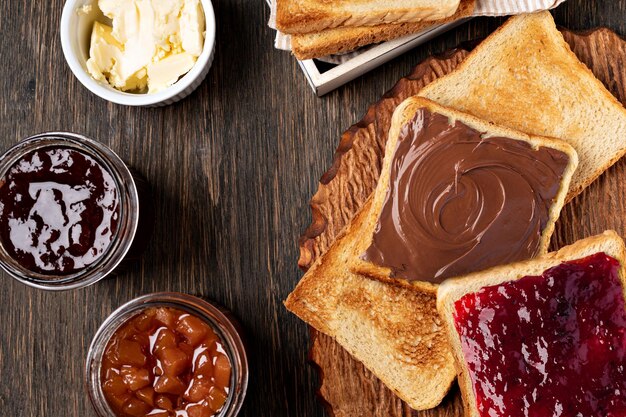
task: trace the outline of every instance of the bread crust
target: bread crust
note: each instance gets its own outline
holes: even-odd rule
[[[615,231],[609,230],[601,234],[578,241],[555,252],[549,253],[541,257],[530,260],[492,268],[487,270],[448,280],[439,286],[437,297],[437,309],[443,319],[448,339],[454,355],[466,416],[471,417],[480,417],[476,405],[476,399],[468,369],[463,356],[459,337],[454,324],[453,313],[454,303],[468,293],[475,293],[484,287],[512,281],[531,275],[540,275],[548,269],[564,262],[583,258],[602,251],[620,262],[619,274],[624,290],[624,294],[626,298],[626,248],[622,239]]]
[[[281,32],[291,34],[318,32],[327,29],[341,26],[346,27],[373,26],[390,23],[433,21],[448,18],[456,12],[460,0],[393,0],[384,2],[380,0],[277,0],[276,17],[276,26]]]

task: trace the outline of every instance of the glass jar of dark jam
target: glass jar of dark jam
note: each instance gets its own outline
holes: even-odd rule
[[[246,354],[237,323],[230,313],[202,299],[185,294],[164,292],[145,295],[130,301],[117,309],[105,320],[93,338],[86,360],[86,374],[88,393],[98,417],[155,416],[218,417],[232,417],[237,415],[245,398],[248,381],[248,366]]]
[[[139,199],[136,179],[121,159],[106,146],[82,136],[70,133],[59,132],[36,135],[19,142],[0,157],[0,266],[13,277],[30,286],[50,290],[63,290],[87,286],[96,282],[111,273],[125,257],[133,243],[139,223]]]

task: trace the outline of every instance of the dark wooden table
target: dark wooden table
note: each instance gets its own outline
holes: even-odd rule
[[[205,296],[231,309],[246,328],[251,366],[250,385],[242,416],[323,416],[323,409],[316,399],[317,374],[307,363],[308,334],[306,325],[288,313],[280,304],[301,276],[297,266],[297,238],[309,222],[308,200],[317,188],[317,180],[329,165],[341,132],[360,117],[367,107],[426,56],[447,50],[462,41],[484,36],[497,27],[501,19],[479,18],[375,70],[321,99],[314,96],[293,57],[273,49],[273,32],[265,26],[270,12],[263,0],[219,0],[214,3],[218,23],[216,60],[204,84],[191,96],[176,105],[154,109],[129,108],[110,104],[91,94],[73,77],[62,56],[58,28],[63,1],[0,1],[0,54],[2,65],[0,80],[0,145],[3,150],[23,137],[42,131],[64,130],[81,133],[107,144],[149,180],[153,188],[156,222],[153,237],[140,262],[121,274],[86,289],[62,293],[50,293],[30,289],[1,274],[0,307],[0,416],[93,416],[83,382],[83,363],[92,336],[105,317],[117,306],[141,294],[167,289]],[[626,0],[570,0],[554,12],[558,24],[577,30],[605,26],[626,35]]]

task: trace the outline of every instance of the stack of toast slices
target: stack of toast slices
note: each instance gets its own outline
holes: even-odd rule
[[[345,1],[341,0],[324,1],[316,0],[277,0],[276,9],[276,25],[281,32],[291,35],[292,52],[300,60],[353,51],[362,46],[377,43],[420,32],[436,24],[442,24],[470,16],[473,12],[476,0],[394,0],[387,2],[372,0]]]
[[[562,206],[626,153],[626,110],[572,53],[548,12],[513,17],[483,42],[453,72],[426,86],[418,95],[400,103],[393,116],[377,188],[326,252],[317,259],[284,303],[287,308],[316,329],[332,337],[414,409],[423,410],[438,406],[459,373],[469,415],[488,415],[476,409],[475,386],[450,311],[450,302],[489,283],[536,274],[563,261],[603,251],[623,262],[623,242],[612,233],[578,243],[555,254],[545,254]],[[482,158],[490,163],[475,165]]]

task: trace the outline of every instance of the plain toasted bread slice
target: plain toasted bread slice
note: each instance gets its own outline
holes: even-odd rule
[[[372,204],[379,204],[375,193],[365,204],[324,255],[317,259],[287,299],[284,306],[318,330],[334,338],[351,354],[360,361],[402,399],[415,409],[429,409],[439,404],[454,380],[454,368],[449,349],[442,335],[441,321],[435,308],[436,286],[432,284],[414,285],[371,279],[354,271],[360,255],[366,248],[376,220]],[[462,120],[486,131],[502,132],[471,116],[447,109],[423,98],[413,97],[402,103],[394,113],[390,137],[397,136],[400,128],[421,108]],[[535,138],[505,130],[509,135],[561,150],[569,156],[567,172],[563,179],[562,187],[566,188],[577,161],[575,151],[563,141]],[[562,191],[555,204],[560,209],[566,191]],[[546,228],[546,234],[552,234],[551,226]],[[388,181],[388,174],[378,182]]]
[[[317,32],[327,29],[342,26],[352,27],[359,26],[374,26],[389,23],[415,22],[441,20],[452,16],[457,10],[460,0],[391,0],[387,1],[375,0],[277,0],[276,19],[277,28],[284,33],[292,34]]]
[[[360,361],[397,395],[414,409],[423,410],[437,406],[444,398],[455,378],[455,367],[435,305],[436,297],[434,292],[422,292],[369,279],[352,273],[348,266],[357,254],[353,251],[361,237],[360,231],[369,211],[370,199],[339,236],[327,252],[314,263],[285,302],[285,306],[303,320],[318,330],[334,338],[353,356]]]
[[[477,47],[459,66],[455,71],[426,86],[419,94],[443,105],[469,113],[488,121],[532,134],[560,138],[567,141],[577,150],[580,161],[578,169],[573,178],[567,201],[577,195],[603,172],[626,153],[626,110],[585,65],[580,62],[564,40],[549,12],[516,16],[510,19]]]
[[[411,22],[387,24],[372,26],[348,27],[338,27],[310,33],[291,35],[291,45],[293,53],[299,60],[310,59],[327,55],[349,52],[363,46],[391,40],[411,34],[418,33],[434,26],[471,16],[475,5],[475,0],[462,0],[456,12],[450,17],[434,22]]]
[[[468,417],[480,417],[476,405],[476,399],[469,373],[461,348],[461,341],[454,324],[453,313],[455,302],[467,294],[478,292],[482,287],[495,285],[516,280],[525,276],[537,276],[542,274],[548,269],[558,265],[566,261],[577,260],[596,253],[603,252],[619,261],[620,265],[619,275],[623,286],[626,278],[624,265],[626,261],[626,250],[624,242],[615,231],[607,231],[602,234],[578,241],[555,252],[527,261],[498,267],[449,280],[440,285],[437,296],[437,308],[445,324],[447,334],[455,357],[464,406]]]
[[[391,168],[395,156],[395,152],[402,127],[410,121],[419,109],[425,108],[431,111],[448,117],[452,125],[456,120],[482,133],[484,137],[503,137],[526,142],[534,151],[541,147],[556,149],[568,155],[569,162],[564,172],[556,195],[548,211],[548,219],[541,233],[538,255],[546,254],[554,228],[555,223],[558,218],[568,191],[571,179],[575,172],[578,162],[576,151],[564,141],[543,137],[530,135],[507,128],[494,125],[467,114],[443,107],[429,100],[415,96],[407,99],[398,106],[394,113],[385,150],[379,181],[372,197],[371,209],[366,221],[357,250],[358,255],[364,253],[372,242],[373,234],[375,228],[389,189]],[[437,286],[429,282],[415,281],[409,282],[405,280],[392,277],[393,271],[389,268],[375,265],[357,256],[350,265],[354,273],[389,282],[396,282],[400,284],[411,285],[427,290]]]

